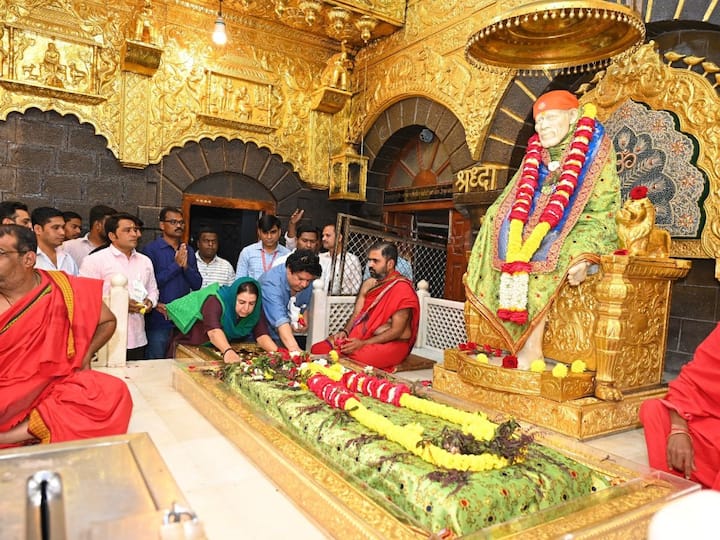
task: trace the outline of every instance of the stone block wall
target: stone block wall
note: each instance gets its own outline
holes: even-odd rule
[[[695,349],[715,327],[720,318],[720,282],[714,278],[715,261],[710,259],[693,259],[692,268],[686,277],[673,284],[669,327],[668,334],[665,371],[671,374],[676,375],[683,364],[687,363],[691,359]]]
[[[326,190],[310,189],[281,157],[255,145],[237,140],[204,140],[174,149],[165,157],[162,167],[158,164],[139,169],[124,167],[107,147],[104,137],[96,135],[91,124],[81,124],[75,116],[42,111],[32,108],[23,113],[12,113],[0,124],[0,200],[21,200],[32,209],[41,206],[51,206],[77,212],[86,220],[91,207],[100,204],[137,215],[144,220],[147,230],[142,239],[144,243],[155,238],[159,208],[168,205],[180,206],[184,192],[192,191],[193,183],[217,175],[228,175],[222,186],[227,190],[232,183],[229,179],[230,174],[244,178],[246,188],[234,192],[210,193],[230,197],[252,199],[256,189],[265,189],[277,203],[277,213],[284,225],[298,204],[306,210],[306,222],[318,226],[335,219],[337,212],[352,213],[360,204],[341,201],[328,202]]]

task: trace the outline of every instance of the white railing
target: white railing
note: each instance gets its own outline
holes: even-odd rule
[[[420,304],[420,318],[418,336],[412,353],[436,361],[442,361],[444,349],[456,348],[458,344],[467,341],[465,326],[463,302],[434,298],[429,295],[429,284],[424,279],[417,284],[417,292]],[[340,330],[351,316],[355,302],[355,296],[329,296],[324,292],[322,280],[316,280],[313,284],[313,294],[309,319],[308,338],[308,351],[312,344]]]

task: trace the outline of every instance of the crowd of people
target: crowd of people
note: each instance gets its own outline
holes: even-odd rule
[[[126,277],[129,296],[127,332],[127,360],[137,360],[172,357],[178,344],[214,344],[228,363],[240,360],[230,342],[252,341],[269,353],[282,348],[291,352],[306,349],[307,314],[312,298],[312,282],[320,279],[326,292],[336,295],[358,295],[355,310],[343,331],[314,346],[316,351],[330,347],[365,364],[391,370],[407,356],[417,335],[418,304],[412,281],[397,272],[398,265],[407,264],[393,244],[382,241],[370,248],[365,276],[359,256],[346,251],[340,264],[343,239],[332,222],[321,229],[301,222],[304,212],[298,209],[291,217],[281,245],[282,225],[275,215],[263,214],[257,222],[257,241],[241,249],[236,265],[218,255],[219,233],[206,225],[195,232],[197,250],[184,242],[186,223],[181,208],[164,207],[158,215],[159,236],[141,249],[139,245],[144,225],[138,217],[104,205],[92,207],[86,234],[82,235],[82,216],[47,206],[31,210],[21,202],[0,202],[0,222],[32,229],[36,239],[34,268],[101,280],[103,296],[109,293],[113,276],[120,274]]]

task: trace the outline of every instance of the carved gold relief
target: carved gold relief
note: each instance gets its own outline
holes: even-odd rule
[[[595,88],[586,93],[581,101],[597,103],[599,119],[607,119],[627,98],[642,102],[654,109],[671,111],[677,118],[680,130],[697,138],[699,149],[697,164],[707,174],[710,187],[708,196],[704,204],[707,225],[703,228],[700,250],[697,242],[674,242],[671,251],[673,255],[704,258],[710,256],[719,261],[716,265],[716,277],[720,278],[720,229],[717,225],[720,221],[720,97],[706,78],[688,69],[675,69],[663,63],[653,41],[641,47],[634,55],[610,66]]]
[[[73,102],[97,104],[105,99],[98,94],[98,66],[99,46],[95,43],[87,41],[71,41],[70,39],[47,35],[20,27],[6,26],[2,29],[2,44],[0,52],[3,61],[1,66],[3,76],[0,83],[9,90],[48,97],[62,99]]]
[[[205,78],[206,88],[203,96],[204,110],[199,116],[203,121],[250,131],[256,131],[262,133],[268,133],[278,127],[272,125],[273,111],[277,104],[273,94],[273,85],[268,81],[260,81],[241,78],[208,70]]]
[[[639,426],[638,412],[641,404],[647,399],[664,397],[667,391],[665,386],[626,393],[622,401],[606,401],[593,397],[586,397],[564,401],[560,401],[539,395],[519,394],[472,384],[463,381],[458,374],[440,365],[436,365],[433,374],[433,388],[439,391],[524,420],[582,440],[632,428]]]

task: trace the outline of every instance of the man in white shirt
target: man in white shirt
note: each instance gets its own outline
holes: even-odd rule
[[[79,238],[64,241],[63,247],[68,254],[72,257],[78,266],[81,266],[84,257],[94,250],[109,243],[105,231],[104,224],[107,217],[118,212],[109,206],[102,205],[98,205],[91,208],[89,214],[89,230],[87,234]]]
[[[362,266],[357,256],[349,252],[344,252],[344,264],[335,253],[337,244],[337,253],[341,253],[342,239],[341,235],[337,239],[335,223],[331,223],[324,226],[322,233],[322,247],[328,251],[319,255],[325,291],[332,295],[356,295],[363,281],[362,276]],[[329,290],[333,260],[334,258],[334,272],[332,278],[332,291]],[[342,277],[340,270],[343,265]]]
[[[39,207],[32,211],[31,218],[38,245],[35,267],[46,270],[61,270],[72,276],[78,275],[78,268],[74,260],[61,248],[65,237],[64,225],[65,221],[61,211],[51,207]]]
[[[203,227],[198,231],[196,256],[197,260],[198,270],[202,278],[202,288],[215,282],[221,285],[231,285],[235,279],[235,270],[230,262],[216,255],[219,248],[219,241],[217,232],[211,228],[207,227]]]
[[[127,346],[127,360],[143,360],[147,343],[144,314],[157,305],[159,294],[151,259],[135,250],[141,235],[140,220],[131,214],[118,213],[108,217],[105,221],[106,234],[111,243],[109,247],[86,256],[80,268],[80,275],[103,280],[103,295],[109,295],[112,277],[117,274],[123,274],[127,279],[130,298],[128,307]]]

